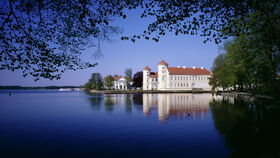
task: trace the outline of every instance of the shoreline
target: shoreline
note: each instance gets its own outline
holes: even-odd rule
[[[170,90],[97,90],[99,91],[93,90],[88,91],[93,94],[136,94],[153,93],[216,93],[215,91],[207,90],[176,90],[178,91]]]
[[[242,99],[246,101],[251,101],[251,102],[256,100],[259,99],[265,99],[272,100],[279,99],[271,96],[263,95],[253,95],[249,93],[243,92],[221,92],[216,94],[218,94],[218,95],[231,97],[238,98]]]
[[[271,96],[261,95],[253,95],[249,93],[243,92],[220,92],[209,90],[90,90],[89,93],[94,94],[153,94],[172,93],[198,93],[196,94],[203,93],[211,93],[217,95],[225,96],[243,99],[243,100],[248,101],[254,101],[258,99],[268,99],[270,100],[279,99]]]

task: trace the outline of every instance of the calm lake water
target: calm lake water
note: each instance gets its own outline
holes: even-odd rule
[[[2,158],[14,157],[18,158],[23,157],[79,157],[83,158],[90,157],[119,157],[123,158],[128,157],[168,157],[173,158],[180,157],[188,157],[192,158],[201,157],[213,158],[226,157],[280,157],[280,109],[267,103],[250,104],[242,101],[209,94],[159,94],[127,95],[123,94],[111,95],[90,95],[83,92],[38,91],[14,91],[10,97],[7,91],[0,91],[0,154]]]

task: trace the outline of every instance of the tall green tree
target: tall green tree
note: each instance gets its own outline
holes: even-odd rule
[[[125,68],[125,74],[126,84],[128,89],[131,89],[132,85],[131,83],[132,81],[132,69],[131,68],[127,68],[126,70]]]
[[[125,77],[130,78],[132,78],[132,69],[131,68],[127,68],[126,70],[125,68]]]
[[[210,83],[214,88],[219,87],[227,88],[225,87],[237,87],[237,90],[241,91],[245,90],[250,91],[253,93],[275,95],[279,95],[278,91],[280,86],[279,80],[277,78],[277,65],[273,69],[271,66],[271,61],[268,54],[271,54],[271,52],[266,53],[256,42],[257,37],[250,35],[250,36],[243,34],[224,44],[225,54],[218,56],[215,60],[213,64],[212,74],[210,79]],[[280,62],[276,60],[278,63]]]
[[[109,88],[107,89],[111,89],[114,85],[114,78],[110,75],[109,75],[105,77],[104,80],[104,87]]]
[[[102,88],[103,84],[102,77],[100,73],[92,73],[91,77],[88,82],[84,85],[84,88],[87,90],[100,90]]]
[[[215,59],[212,68],[212,73],[210,78],[209,79],[209,83],[212,87],[213,90],[219,87],[222,87],[224,91],[224,89],[228,88],[233,85],[233,77],[231,72],[231,68],[229,64],[227,62],[226,55],[224,54],[219,54]]]
[[[136,88],[141,88],[143,83],[143,72],[141,71],[139,71],[135,73],[133,77],[133,85],[132,86]]]

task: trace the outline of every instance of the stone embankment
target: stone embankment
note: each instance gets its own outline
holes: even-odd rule
[[[135,94],[152,93],[215,93],[214,91],[198,90],[175,90],[177,91],[171,90],[173,91],[169,90],[97,90],[99,91],[95,90],[91,90],[90,93],[99,94]]]
[[[249,93],[241,92],[220,92],[222,93],[218,93],[218,95],[227,96],[231,97],[238,98],[242,99],[246,101],[251,101],[251,102],[258,98],[269,99],[276,99],[270,96],[260,95],[253,95]]]

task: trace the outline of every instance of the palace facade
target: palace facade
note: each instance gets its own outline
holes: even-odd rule
[[[113,77],[114,81],[114,89],[119,90],[126,90],[127,88],[127,80],[124,78],[126,77],[124,77],[120,75],[121,76],[117,76]]]
[[[184,66],[180,67],[179,66],[175,67],[168,67],[168,65],[163,59],[162,61],[158,63],[158,71],[156,72],[152,72],[150,68],[147,66],[143,69],[143,90],[190,90],[194,89],[205,90],[211,90],[211,86],[209,84],[209,78],[211,74],[211,72],[204,68],[203,67],[197,68],[196,67],[188,68]]]

